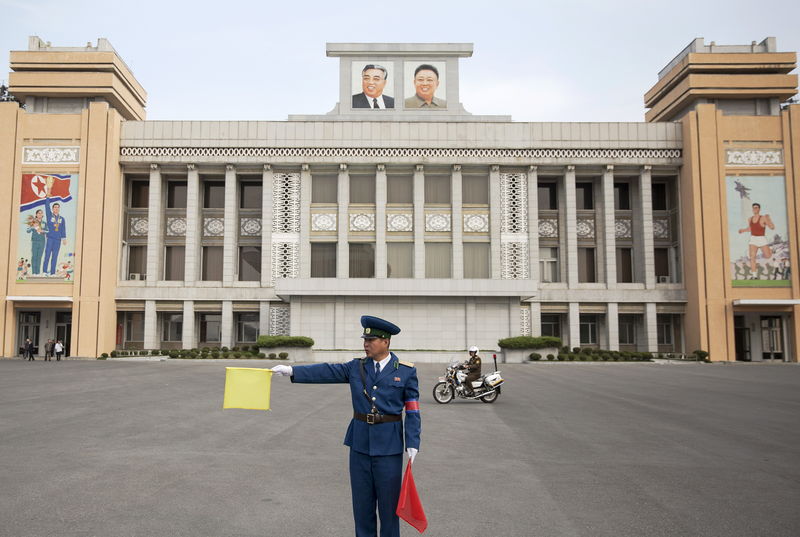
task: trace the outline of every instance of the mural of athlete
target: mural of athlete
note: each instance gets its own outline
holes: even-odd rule
[[[46,193],[45,204],[47,227],[48,228],[42,270],[46,274],[55,275],[60,247],[67,244],[67,238],[66,221],[60,214],[61,203],[53,203],[51,209],[50,198],[50,189],[48,188]]]
[[[27,222],[27,227],[26,232],[31,235],[31,247],[32,255],[31,262],[32,274],[37,275],[41,272],[42,260],[42,256],[45,248],[47,229],[47,225],[44,220],[44,211],[37,209],[34,216],[29,216]]]
[[[748,249],[751,273],[751,278],[755,279],[754,275],[757,273],[757,258],[758,250],[760,250],[765,260],[770,260],[773,255],[768,243],[766,236],[766,228],[774,230],[775,226],[769,214],[761,214],[761,207],[759,203],[752,203],[752,209],[753,215],[749,218],[747,227],[738,229],[738,233],[750,232],[751,236]]]

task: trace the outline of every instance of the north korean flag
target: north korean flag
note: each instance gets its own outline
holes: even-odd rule
[[[70,191],[71,175],[45,174],[23,174],[20,203],[20,213],[44,204],[46,196],[46,185],[51,182],[50,197],[52,201],[57,201],[66,202],[72,199]]]

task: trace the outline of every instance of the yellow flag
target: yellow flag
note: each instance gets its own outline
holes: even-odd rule
[[[227,367],[223,406],[224,409],[236,408],[241,409],[270,410],[270,392],[272,371],[268,369]]]

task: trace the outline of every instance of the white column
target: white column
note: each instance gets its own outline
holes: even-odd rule
[[[575,166],[566,166],[564,178],[565,188],[566,229],[564,230],[567,246],[567,279],[569,287],[573,287],[579,282],[578,257],[577,234],[576,188],[575,173]]]
[[[378,164],[376,171],[375,202],[375,278],[387,278],[387,256],[386,233],[386,215],[387,193],[387,177],[384,164]]]
[[[234,165],[226,164],[225,182],[224,225],[223,262],[223,286],[231,286],[237,278],[235,272],[238,253],[237,242],[239,225],[237,197],[237,184],[236,169]]]
[[[451,177],[451,225],[452,255],[451,262],[453,279],[464,279],[463,220],[462,178],[461,165],[457,164],[452,166]]]
[[[266,287],[272,286],[272,234],[273,212],[273,175],[271,166],[264,163],[262,175],[262,209],[261,218],[262,222],[261,231],[261,286]],[[304,228],[301,221],[301,233]],[[261,334],[266,334],[269,332],[265,330]],[[260,325],[269,327],[267,318],[267,325]],[[301,262],[303,258],[301,250]],[[303,244],[301,240],[301,249]]]
[[[647,165],[642,167],[640,174],[639,189],[639,209],[642,220],[642,239],[641,243],[643,251],[639,258],[643,259],[644,279],[646,289],[654,289],[656,284],[655,271],[653,230],[652,196],[651,179],[651,166]]]
[[[619,322],[618,303],[607,303],[607,311],[606,320],[608,347],[609,350],[615,351],[619,351]]]
[[[537,337],[541,336],[541,303],[537,302],[530,302],[530,312],[531,334],[533,337]]]
[[[645,314],[644,319],[646,339],[647,351],[655,353],[658,351],[657,336],[657,314],[656,303],[649,302],[645,304]]]
[[[568,345],[571,349],[580,346],[580,320],[579,303],[574,302],[570,302],[569,305],[568,323],[569,341]]]
[[[195,339],[195,321],[194,302],[191,300],[185,300],[183,304],[182,345],[183,349],[191,349],[196,346]]]
[[[414,278],[425,278],[425,226],[424,167],[421,165],[417,165],[414,172],[413,199],[414,206],[413,225],[414,247]]]
[[[614,169],[613,165],[608,165],[602,176],[603,223],[603,235],[606,281],[608,289],[617,287],[616,256],[615,229],[614,175]],[[609,338],[609,341],[617,341]],[[618,350],[612,347],[611,350]]]
[[[156,349],[160,348],[160,344],[158,334],[158,325],[156,305],[156,300],[145,300],[144,325],[144,345],[145,349]]]
[[[349,186],[349,173],[347,164],[340,164],[340,169],[338,177],[338,206],[337,259],[337,278],[347,278],[349,275]]]
[[[540,283],[539,250],[538,219],[538,170],[537,166],[530,166],[527,175],[528,203],[528,215],[529,219],[528,228],[529,253],[530,265],[530,278],[538,290]],[[540,326],[534,328],[532,324],[532,334],[538,335],[540,331]],[[531,311],[533,315],[533,306]]]
[[[261,301],[259,304],[259,335],[269,335],[269,326],[270,302],[266,301]]]
[[[149,185],[148,218],[147,269],[146,281],[151,283],[162,278],[161,269],[161,262],[163,247],[163,240],[162,223],[163,219],[162,198],[162,178],[158,164],[150,164],[150,170]]]
[[[491,165],[490,170],[489,178],[490,230],[491,273],[491,279],[500,279],[502,270],[501,247],[501,230],[502,218],[501,214],[502,208],[499,165]]]
[[[221,329],[221,345],[230,348],[234,345],[234,337],[233,316],[232,301],[227,300],[222,302]]]
[[[185,285],[190,286],[197,280],[198,272],[197,262],[200,257],[200,237],[201,233],[200,228],[201,216],[199,188],[199,173],[195,164],[187,164],[187,197],[186,220],[185,251],[185,270],[184,277]]]

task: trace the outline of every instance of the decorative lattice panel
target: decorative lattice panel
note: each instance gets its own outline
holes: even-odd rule
[[[588,217],[581,217],[577,219],[576,226],[576,233],[578,238],[583,239],[594,239],[596,234],[595,229],[596,229],[595,222],[594,218]]]
[[[526,233],[528,229],[527,194],[527,185],[526,174],[522,173],[500,173],[501,216],[501,232],[506,233]]]
[[[272,274],[273,282],[278,279],[285,278],[297,278],[299,271],[299,245],[295,242],[277,242],[272,244]]]
[[[220,217],[203,217],[203,235],[207,237],[222,237],[224,234],[224,218]]]
[[[165,232],[166,236],[176,237],[179,236],[186,236],[187,224],[185,217],[167,217],[165,223]]]
[[[520,334],[523,336],[532,336],[531,325],[531,315],[530,306],[524,305],[520,307]]]
[[[503,242],[501,245],[501,279],[529,279],[529,267],[528,246],[528,242]]]
[[[129,237],[147,237],[148,233],[148,226],[149,224],[148,217],[135,217],[133,216],[129,218]]]
[[[425,230],[431,232],[446,232],[451,230],[451,214],[439,213],[430,213],[425,215]]]
[[[273,176],[273,218],[272,231],[276,233],[299,233],[300,229],[300,173],[275,173]]]
[[[290,335],[290,308],[288,304],[270,304],[269,311],[269,327],[270,335]]]
[[[476,214],[472,213],[463,215],[463,231],[470,233],[489,233],[489,214]]]
[[[375,214],[370,214],[361,213],[359,214],[349,214],[349,231],[375,231]]]
[[[337,213],[315,213],[311,215],[311,231],[337,231]]]
[[[653,218],[653,233],[655,239],[668,240],[670,239],[670,223],[669,218]]]
[[[387,231],[394,232],[409,232],[413,231],[413,215],[410,213],[392,213],[387,215]]]
[[[240,217],[240,235],[244,237],[255,236],[260,236],[262,228],[262,218],[244,217]]]
[[[615,218],[615,237],[618,239],[632,239],[632,220],[629,218]]]
[[[538,220],[538,224],[539,236],[542,238],[558,238],[559,234],[558,223],[558,218],[543,218]]]

